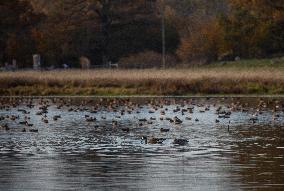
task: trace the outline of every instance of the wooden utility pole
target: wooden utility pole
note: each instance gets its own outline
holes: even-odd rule
[[[162,8],[161,6],[162,11],[161,9],[162,15],[162,64],[164,70],[166,67],[166,43],[165,34],[166,36],[165,31],[165,2],[166,1],[162,0],[162,6],[161,4]]]

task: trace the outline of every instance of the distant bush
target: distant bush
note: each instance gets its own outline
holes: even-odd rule
[[[148,51],[140,53],[136,54],[133,54],[127,57],[121,58],[119,62],[119,66],[122,68],[158,68],[162,67],[162,55],[159,53],[152,51]],[[166,55],[166,65],[167,67],[171,67],[175,65],[177,62],[176,58],[174,56],[170,55]]]

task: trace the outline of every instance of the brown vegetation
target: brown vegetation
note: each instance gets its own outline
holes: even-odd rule
[[[84,71],[78,70],[37,72],[33,71],[11,72],[0,73],[0,94],[3,95],[139,95],[182,95],[205,94],[284,94],[284,80],[283,69],[263,68],[256,69],[254,68],[244,70],[233,68],[217,68],[213,69],[205,68],[195,68],[190,69],[179,69],[157,70],[152,69],[138,70],[94,70]]]

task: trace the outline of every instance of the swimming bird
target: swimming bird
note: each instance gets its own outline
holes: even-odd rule
[[[191,120],[193,119],[190,117],[186,117],[185,119],[190,121]]]
[[[42,121],[45,123],[49,123],[48,119],[44,119],[43,117]]]
[[[29,122],[25,121],[22,121],[18,123],[21,125],[25,125]]]
[[[60,118],[62,117],[59,115],[55,115],[53,118],[54,121],[56,121]]]
[[[38,133],[38,129],[30,129],[29,131],[34,133]]]
[[[189,141],[185,139],[174,139],[173,144],[176,145],[181,145],[182,146],[188,144]]]
[[[122,128],[121,130],[128,133],[130,130],[130,128],[126,127]]]
[[[182,124],[184,122],[176,116],[175,115],[174,119],[173,119],[175,124]]]
[[[93,117],[89,117],[85,119],[87,120],[85,121],[90,122],[95,122],[96,120],[95,116],[93,119]]]
[[[167,120],[171,123],[174,123],[174,120],[168,117],[165,119]]]
[[[139,122],[147,122],[147,119],[145,118],[141,119],[139,119]]]
[[[161,138],[156,138],[152,137],[148,139],[146,136],[144,136],[140,139],[142,139],[142,142],[143,140],[145,144],[161,144],[167,139]]]
[[[7,131],[11,130],[10,129],[8,125],[9,124],[4,124],[6,125],[0,125],[0,128],[5,129]]]
[[[118,125],[118,121],[114,120],[112,120],[112,124],[114,127]]]
[[[160,132],[169,132],[171,130],[169,129],[162,128],[161,127]]]

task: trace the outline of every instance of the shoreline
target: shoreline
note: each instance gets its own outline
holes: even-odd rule
[[[245,68],[225,67],[201,68],[175,69],[141,69],[125,70],[121,69],[115,70],[74,70],[52,71],[27,71],[5,72],[0,72],[0,96],[101,96],[132,96],[143,96],[141,97],[150,96],[208,96],[260,96],[264,95],[271,96],[275,96],[284,95],[284,68],[262,67]]]

